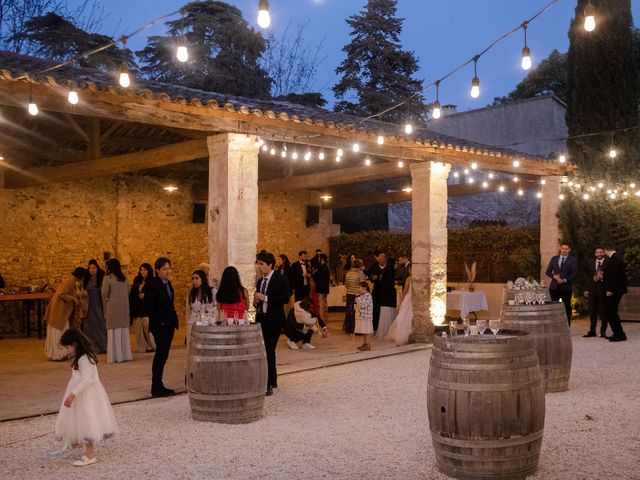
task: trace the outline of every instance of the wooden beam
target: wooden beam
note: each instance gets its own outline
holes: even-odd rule
[[[89,118],[88,127],[88,135],[89,141],[87,147],[87,160],[95,160],[101,158],[101,140],[100,119],[95,117]]]
[[[368,167],[351,167],[333,170],[329,172],[326,171],[277,179],[258,181],[259,193],[284,192],[307,189],[313,190],[318,188],[355,183],[360,183],[383,178],[389,178],[406,176],[409,174],[407,165],[400,169],[396,164],[386,163],[382,163],[372,165]]]
[[[62,149],[55,145],[40,141],[34,138],[27,138],[24,136],[8,135],[0,131],[0,141],[4,146],[8,146],[13,149],[19,151],[26,151],[31,153],[33,157],[40,159],[57,161],[62,162],[77,161],[85,159],[84,152],[74,150]]]
[[[78,162],[58,167],[48,167],[31,169],[20,172],[7,172],[5,188],[18,188],[40,184],[62,182],[115,174],[131,172],[144,169],[150,169],[185,162],[209,156],[206,140],[190,140],[182,142],[135,153]]]
[[[71,115],[63,111],[62,116],[66,121],[73,131],[83,140],[88,143],[91,142],[88,135]]]
[[[101,139],[103,142],[111,136],[119,127],[123,125],[123,122],[115,121],[101,134]]]
[[[316,125],[285,117],[257,114],[248,115],[222,108],[205,108],[189,103],[162,101],[140,95],[113,94],[106,91],[91,92],[85,89],[82,93],[83,101],[73,107],[75,112],[85,115],[120,121],[127,121],[173,128],[210,132],[219,131],[248,133],[252,134],[261,128],[277,136],[298,137],[301,142],[327,148],[344,147],[357,137],[354,130],[339,130],[333,125]],[[375,136],[360,131],[357,135],[362,152],[399,159],[418,161],[442,161],[456,165],[465,166],[476,160],[483,169],[537,175],[563,175],[572,170],[572,166],[566,166],[523,154],[511,155],[492,150],[488,146],[484,149],[456,150],[453,146],[433,143],[426,145],[419,142],[405,141],[403,137],[387,138],[384,146],[377,146]],[[30,87],[38,98],[41,111],[70,112],[70,106],[63,96],[52,94],[52,87],[38,84],[31,85],[20,81],[0,81],[0,103],[16,106],[21,106],[29,99]],[[521,165],[518,169],[512,165],[515,158],[520,160]]]

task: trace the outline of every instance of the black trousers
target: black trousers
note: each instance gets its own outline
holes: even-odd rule
[[[379,323],[380,316],[381,306],[379,298],[375,297],[373,299],[373,328],[374,332],[377,331]]]
[[[299,330],[291,329],[286,330],[286,335],[292,342],[296,343],[303,340],[303,343],[310,343],[314,332],[311,328],[305,333]]]
[[[354,306],[356,295],[346,294],[346,305],[345,316],[342,329],[345,333],[351,334],[354,332],[355,324],[355,306]]]
[[[308,297],[310,293],[310,289],[309,285],[305,285],[295,289],[294,292],[295,301],[300,301]]]
[[[569,325],[571,324],[572,308],[571,302],[572,296],[572,290],[550,289],[550,296],[552,301],[559,301],[561,298],[565,308],[567,318]]]
[[[596,333],[598,316],[601,321],[600,335],[605,336],[608,323],[604,310],[604,306],[605,302],[604,298],[604,294],[601,289],[594,289],[591,293],[589,300],[590,322],[590,333]]]
[[[613,332],[613,337],[626,337],[626,336],[623,330],[620,318],[618,314],[618,307],[622,296],[615,294],[609,297],[605,296],[605,316]]]
[[[152,389],[163,387],[163,373],[166,362],[168,358],[175,330],[173,326],[162,325],[152,327],[150,330],[154,337],[156,345],[156,348],[152,364]]]
[[[262,315],[258,315],[257,320],[261,325],[266,354],[268,369],[268,385],[273,387],[277,385],[276,348],[280,334],[280,328],[270,325],[263,321]]]

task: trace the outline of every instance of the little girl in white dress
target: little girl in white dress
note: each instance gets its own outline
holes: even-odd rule
[[[97,365],[97,357],[87,337],[80,331],[76,329],[69,329],[64,332],[59,342],[66,349],[72,359],[72,375],[66,389],[55,427],[56,438],[63,441],[63,449],[83,444],[87,453],[72,465],[80,467],[97,463],[95,444],[117,433],[117,428],[114,414],[106,392],[98,377]]]

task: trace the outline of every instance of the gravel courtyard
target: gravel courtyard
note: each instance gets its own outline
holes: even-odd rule
[[[25,420],[0,423],[0,471],[5,479],[58,479],[62,478],[137,479],[209,478],[216,479],[447,479],[437,471],[426,415],[426,379],[431,349],[284,376],[274,396],[266,399],[266,416],[258,422],[241,427],[193,422],[190,418],[187,396],[140,401],[114,407],[120,430],[119,436],[99,447],[99,464],[80,469],[70,465],[71,459],[39,460],[40,453],[55,449],[53,430],[55,415]],[[570,391],[546,395],[546,421],[540,465],[534,479],[640,479],[640,351],[638,344],[640,324],[624,325],[630,341],[614,344],[599,338],[582,339],[574,325],[574,352]]]

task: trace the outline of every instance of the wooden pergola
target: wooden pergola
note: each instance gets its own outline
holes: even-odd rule
[[[482,192],[481,185],[447,185],[447,175],[452,165],[468,167],[476,161],[485,169],[524,176],[558,178],[566,173],[567,167],[551,161],[442,135],[419,128],[410,137],[397,133],[398,126],[288,103],[234,97],[172,85],[140,81],[127,89],[119,88],[110,74],[90,69],[61,69],[44,78],[34,74],[51,65],[49,61],[0,52],[0,156],[0,186],[9,190],[54,182],[68,182],[95,177],[137,172],[168,178],[188,179],[208,190],[209,254],[214,271],[232,263],[249,279],[253,274],[252,258],[256,248],[257,214],[245,216],[256,205],[258,193],[337,188],[365,182],[411,177],[413,202],[419,202],[421,215],[414,215],[413,242],[414,275],[421,276],[414,284],[414,311],[426,312],[416,338],[425,339],[433,329],[429,317],[436,315],[433,299],[441,297],[446,281],[446,267],[443,278],[441,263],[446,261],[446,195]],[[411,195],[400,191],[396,194],[378,193],[367,198],[343,196],[334,199],[341,207],[409,200]],[[300,158],[293,162],[260,150],[255,141],[257,135],[270,144],[299,148]],[[72,78],[79,84],[80,103],[72,106],[67,100],[68,85]],[[327,159],[307,162],[301,158],[306,148],[325,151]],[[240,214],[252,227],[234,230],[224,218]],[[41,112],[35,117],[28,115],[26,107],[32,98]],[[357,160],[348,151],[355,140],[361,145]],[[348,152],[339,165],[334,160],[338,147]],[[361,161],[368,154],[374,162],[367,168]],[[377,136],[384,131],[385,145],[377,145]],[[547,189],[559,188],[559,182],[547,182]],[[229,193],[243,191],[242,201]],[[249,174],[238,175],[238,167]],[[543,224],[552,220],[544,215]],[[439,273],[433,276],[434,264]]]

